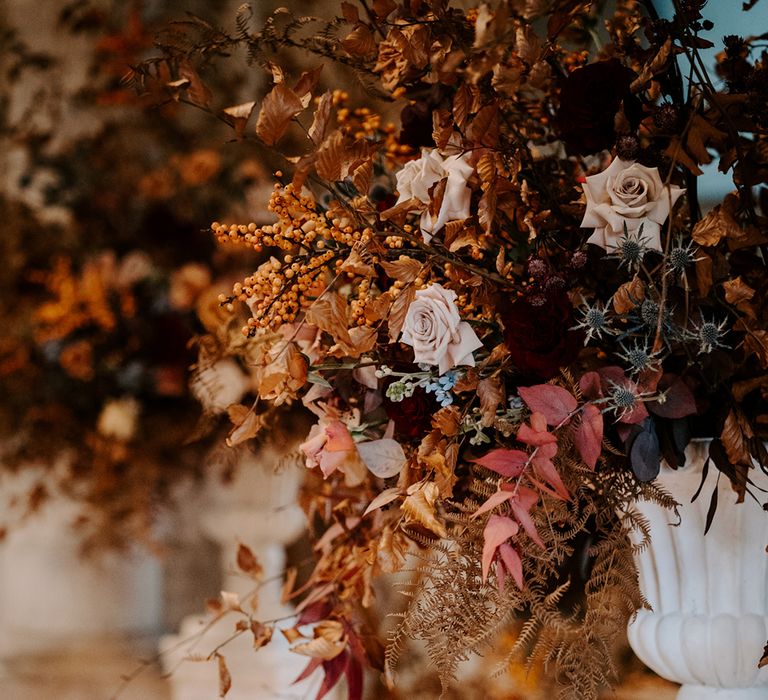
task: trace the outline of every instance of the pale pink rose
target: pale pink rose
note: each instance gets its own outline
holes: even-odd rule
[[[470,215],[470,206],[471,192],[466,183],[475,170],[469,162],[470,154],[442,156],[437,149],[423,149],[421,158],[408,162],[397,174],[398,204],[413,198],[425,205],[425,210],[421,215],[420,225],[423,238],[428,244],[434,233],[438,232],[448,221],[467,219]],[[441,206],[435,218],[429,212],[430,197],[429,190],[443,178],[448,178]]]
[[[661,226],[669,216],[672,207],[685,190],[674,185],[664,186],[657,168],[650,168],[637,163],[616,158],[607,169],[600,173],[586,178],[584,188],[587,204],[581,227],[595,229],[588,241],[610,252],[617,248],[619,239],[623,236],[625,224],[629,233],[636,233],[643,226],[642,236],[648,248],[661,251]]]
[[[482,347],[482,343],[468,323],[461,320],[455,301],[457,295],[454,291],[443,288],[440,284],[435,283],[424,289],[418,290],[407,312],[403,327],[401,342],[413,346],[415,362],[438,366],[441,375],[459,364],[474,366],[473,351]]]
[[[306,468],[319,468],[325,479],[337,470],[344,474],[347,486],[356,486],[365,478],[366,470],[365,466],[362,462],[355,443],[345,424],[338,419],[325,417],[311,429],[307,439],[300,447],[306,458],[305,462]]]

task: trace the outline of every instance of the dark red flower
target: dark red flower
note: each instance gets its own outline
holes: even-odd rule
[[[630,121],[636,121],[634,113],[639,106],[631,95],[629,87],[636,74],[616,59],[612,59],[589,64],[572,72],[562,83],[559,109],[556,116],[556,124],[569,154],[588,155],[613,146],[616,137],[614,125],[614,119],[623,101],[627,101],[625,108],[632,106]]]
[[[570,330],[575,324],[573,307],[566,293],[560,289],[548,294],[542,299],[537,296],[534,304],[525,296],[515,300],[500,309],[500,317],[504,327],[504,340],[514,364],[522,373],[546,380],[556,375],[561,367],[565,367],[575,360],[583,343],[583,336],[579,331]]]
[[[428,432],[431,426],[431,417],[439,408],[434,398],[421,388],[416,388],[412,396],[404,398],[402,401],[396,402],[384,397],[384,408],[387,415],[394,423],[396,435],[406,439],[413,439],[421,437]]]

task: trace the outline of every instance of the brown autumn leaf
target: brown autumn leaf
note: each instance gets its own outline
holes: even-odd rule
[[[287,629],[281,628],[280,631],[288,642],[292,644],[299,639],[305,638],[304,636],[296,627],[292,627]]]
[[[748,440],[754,437],[754,433],[742,412],[737,407],[731,410],[726,418],[721,435],[721,439],[730,463],[734,465],[740,464],[750,466],[751,462]]]
[[[695,261],[696,284],[699,293],[702,298],[706,297],[709,293],[714,283],[713,270],[713,261],[712,257],[700,250]]]
[[[479,377],[477,371],[474,367],[469,367],[462,378],[461,376],[454,387],[455,392],[460,393],[470,391],[475,391],[479,381]]]
[[[388,277],[405,285],[413,282],[425,268],[424,263],[404,255],[400,255],[398,259],[392,262],[383,260],[380,263]]]
[[[741,226],[722,205],[717,205],[704,216],[694,227],[692,231],[692,237],[695,242],[702,246],[707,247],[715,246],[724,238],[738,236],[741,232]]]
[[[447,537],[447,532],[443,524],[437,520],[434,504],[439,494],[437,485],[432,482],[419,482],[409,487],[407,496],[401,506],[408,522],[416,522],[441,537]]]
[[[264,426],[264,420],[262,416],[250,408],[240,404],[236,404],[228,407],[227,411],[230,419],[234,427],[230,432],[226,439],[227,446],[233,447],[246,441],[256,436]]]
[[[470,121],[467,131],[467,136],[472,142],[490,147],[495,146],[498,140],[499,132],[499,110],[498,105],[494,102],[483,107]]]
[[[294,94],[299,98],[304,108],[310,105],[312,97],[312,93],[317,86],[323,69],[323,63],[308,71],[303,71],[293,89]]]
[[[349,255],[339,269],[343,272],[350,273],[366,277],[371,277],[376,274],[373,267],[361,254],[357,248],[353,248]]]
[[[236,559],[238,568],[243,572],[256,579],[260,579],[263,573],[263,569],[253,552],[247,545],[240,543],[238,547]]]
[[[754,354],[758,359],[763,369],[768,369],[768,331],[760,329],[747,329],[747,334],[744,338],[744,347],[748,354]],[[743,320],[739,325],[746,328],[746,324]]]
[[[358,192],[364,195],[368,194],[370,188],[373,175],[373,158],[367,158],[358,164],[353,164],[350,168],[350,176],[353,184]]]
[[[284,134],[293,118],[303,110],[304,106],[296,93],[281,82],[275,86],[264,99],[257,119],[256,130],[257,136],[268,145],[274,145]]]
[[[633,80],[630,86],[631,93],[637,93],[643,90],[655,75],[665,70],[672,52],[672,38],[669,37],[654,56],[643,66],[638,77]]]
[[[212,97],[212,92],[205,86],[196,70],[189,61],[183,61],[179,68],[179,75],[181,79],[189,81],[189,83],[186,87],[188,99],[196,105],[207,109],[210,104]]]
[[[409,539],[399,531],[394,529],[389,525],[384,527],[376,547],[376,555],[377,561],[383,573],[393,573],[402,569],[405,563],[406,556],[409,548]]]
[[[297,393],[306,383],[308,368],[307,358],[302,354],[293,342],[286,340],[276,342],[263,360],[264,364],[255,368],[259,394],[262,399],[274,401],[276,406],[291,402],[297,398]]]
[[[742,280],[741,275],[735,278],[722,283],[725,293],[725,298],[727,302],[735,306],[738,306],[752,299],[755,294],[755,290],[750,287]]]
[[[255,108],[256,102],[253,101],[225,108],[222,111],[222,117],[235,131],[238,138],[243,138],[247,123]]]
[[[325,139],[330,119],[333,100],[331,91],[326,91],[319,99],[313,117],[313,121],[308,130],[308,137],[316,144],[322,143]]]
[[[341,46],[348,54],[354,58],[365,58],[370,56],[376,52],[377,48],[376,42],[372,32],[368,27],[363,24],[358,24],[345,38],[341,40]]]
[[[231,676],[226,663],[225,657],[217,652],[216,656],[218,664],[219,688],[219,697],[224,698],[231,688],[232,684]]]
[[[492,425],[496,418],[496,412],[499,405],[504,402],[504,389],[501,379],[497,376],[493,376],[479,381],[477,387],[477,393],[480,400],[480,404],[481,422],[484,427],[488,427]]]
[[[451,113],[445,109],[439,109],[432,112],[433,130],[433,139],[438,149],[445,149],[454,132],[454,127]]]
[[[411,198],[387,209],[380,213],[380,220],[385,221],[390,220],[399,225],[403,224],[408,213],[415,211],[419,211],[423,210],[424,206],[422,202],[415,198]]]
[[[447,437],[452,437],[458,434],[459,427],[461,423],[461,416],[458,406],[452,405],[440,409],[432,418],[432,426],[442,434]]]
[[[337,291],[327,291],[310,306],[305,315],[307,322],[315,325],[332,336],[335,341],[348,345],[352,343],[349,333],[348,304]]]
[[[333,620],[325,620],[318,623],[313,630],[314,638],[310,642],[299,644],[291,648],[293,652],[299,654],[328,661],[342,653],[346,647],[347,641],[343,626],[340,622]]]
[[[342,15],[345,21],[350,24],[356,24],[360,22],[358,7],[344,0],[341,3],[341,7]]]
[[[255,650],[263,647],[271,641],[274,631],[274,627],[262,624],[256,620],[250,620],[250,630],[253,635],[253,646]]]
[[[613,306],[616,313],[621,314],[629,313],[639,303],[645,298],[645,286],[641,279],[636,275],[633,279],[626,283],[622,284],[613,296]]]
[[[388,331],[391,342],[396,342],[401,332],[408,309],[415,298],[416,291],[413,285],[409,285],[402,289],[392,303],[388,317]]]
[[[397,4],[392,0],[374,0],[372,4],[374,12],[379,19],[385,19],[391,12],[397,8]]]

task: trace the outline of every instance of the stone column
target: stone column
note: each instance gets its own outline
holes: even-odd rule
[[[220,545],[223,589],[243,597],[254,589],[254,581],[236,570],[236,553],[240,543],[247,545],[254,553],[263,569],[263,583],[258,593],[257,619],[268,620],[290,615],[292,607],[280,602],[283,572],[285,568],[285,546],[296,540],[305,528],[305,518],[296,501],[302,472],[292,464],[279,468],[279,454],[266,450],[256,454],[247,454],[240,460],[233,484],[208,483],[209,497],[201,515],[202,531]],[[245,633],[221,648],[232,678],[232,685],[226,700],[267,700],[274,698],[302,700],[313,695],[322,680],[316,676],[297,685],[291,684],[305,667],[309,659],[290,652],[288,643],[277,631],[269,645],[254,652],[251,633]],[[209,662],[184,660],[186,656],[204,657],[233,634],[236,615],[225,616],[198,638],[206,620],[204,614],[185,618],[178,635],[170,635],[162,639],[163,665],[170,678],[174,700],[211,700],[218,692],[218,668],[214,661]]]

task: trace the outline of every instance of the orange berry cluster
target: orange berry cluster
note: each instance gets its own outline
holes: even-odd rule
[[[248,245],[258,252],[267,247],[285,251],[281,259],[272,257],[242,282],[235,283],[231,296],[220,295],[219,301],[223,304],[232,304],[236,300],[248,303],[254,315],[243,329],[245,335],[252,337],[259,328],[277,328],[283,323],[295,321],[301,310],[306,307],[322,292],[348,256],[353,246],[371,241],[373,232],[370,228],[359,229],[350,218],[317,211],[317,206],[313,198],[296,193],[291,184],[284,187],[275,185],[268,208],[277,215],[277,222],[259,227],[255,223],[230,225],[214,222],[210,227],[219,242],[234,242]],[[352,303],[352,311],[355,321],[361,318],[364,306]],[[368,294],[371,286],[363,281],[358,286],[358,293]]]

